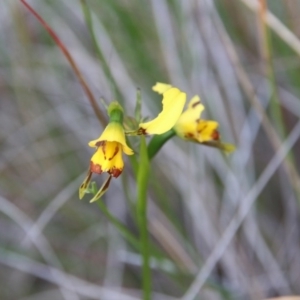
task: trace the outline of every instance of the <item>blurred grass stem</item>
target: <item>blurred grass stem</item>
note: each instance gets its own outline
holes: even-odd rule
[[[284,125],[282,113],[279,100],[278,93],[276,86],[276,80],[273,66],[272,61],[272,48],[271,33],[268,26],[266,22],[267,12],[267,5],[266,0],[260,0],[259,20],[259,24],[261,43],[261,48],[263,71],[264,74],[268,80],[270,90],[271,100],[271,115],[276,128],[278,131],[280,137],[282,138],[286,135]]]
[[[237,212],[224,231],[220,239],[197,275],[189,288],[180,300],[194,300],[204,285],[218,262],[224,254],[224,253],[232,241],[237,231],[247,216],[258,196],[276,171],[286,156],[299,138],[300,132],[300,121],[294,127],[288,137],[275,154],[254,185],[245,196],[239,207]]]
[[[291,31],[273,14],[269,11],[267,11],[266,14],[266,22],[271,29],[296,53],[300,56],[300,41],[296,35]],[[249,0],[239,0],[242,2],[249,8],[255,12],[259,10],[259,5],[257,1]]]
[[[219,35],[223,42],[229,57],[234,67],[238,80],[248,99],[260,118],[264,129],[267,135],[274,150],[275,151],[280,148],[282,142],[279,136],[275,130],[258,97],[257,98],[256,92],[247,74],[243,68],[238,55],[233,44],[224,27],[219,17],[216,15],[215,21],[217,30],[219,31]],[[288,176],[290,182],[296,192],[297,196],[300,195],[300,178],[297,170],[294,164],[287,158],[283,160],[283,167]],[[251,1],[239,0],[250,5]],[[253,8],[256,12],[257,7]],[[300,43],[299,45],[299,54],[300,52]],[[298,203],[300,202],[298,196]]]
[[[269,28],[267,24],[267,4],[266,0],[260,0],[259,11],[259,16],[261,37],[263,68],[264,74],[268,80],[270,91],[271,99],[270,103],[271,115],[274,125],[277,130],[279,138],[283,139],[286,135],[286,130],[283,117],[279,99],[276,81],[273,63],[272,62],[272,46],[271,33]],[[289,152],[286,158],[291,164],[291,165],[295,165],[295,160],[292,153],[293,152]],[[298,200],[298,204],[300,205],[300,194],[298,189],[294,189]]]
[[[117,99],[121,99],[121,94],[114,80],[108,65],[107,64],[105,60],[105,58],[97,42],[97,41],[93,27],[93,22],[91,13],[89,8],[86,2],[86,0],[80,0],[82,8],[86,23],[91,35],[92,40],[96,53],[101,64],[103,68],[105,74],[108,79],[112,89],[114,91],[114,95]]]
[[[86,94],[98,119],[103,126],[105,126],[107,122],[105,117],[98,105],[95,98],[92,93],[81,72],[77,66],[75,62],[70,53],[56,34],[50,27],[42,17],[24,0],[20,0],[24,5],[38,20],[41,24],[43,26],[53,39],[64,55],[67,59],[76,75]]]

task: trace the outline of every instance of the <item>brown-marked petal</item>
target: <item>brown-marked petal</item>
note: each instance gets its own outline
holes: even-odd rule
[[[81,185],[79,189],[79,199],[82,199],[84,197],[85,193],[88,188],[91,178],[92,174],[93,173],[89,170],[86,177],[85,178]]]
[[[96,194],[90,201],[90,203],[94,202],[98,200],[104,195],[107,190],[108,190],[109,186],[112,176],[110,175],[103,184]]]

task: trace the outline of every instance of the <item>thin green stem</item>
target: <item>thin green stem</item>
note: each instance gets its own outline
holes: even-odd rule
[[[112,215],[105,204],[102,200],[98,200],[97,203],[99,207],[104,214],[109,220],[120,232],[124,237],[136,250],[140,251],[141,248],[138,239],[129,231],[125,225],[120,222],[117,218]]]
[[[149,175],[149,160],[147,150],[146,142],[144,136],[141,137],[140,154],[140,162],[137,177],[137,215],[140,233],[140,242],[143,260],[142,272],[143,288],[143,300],[151,300],[151,275],[150,264],[149,242],[148,238],[147,205],[147,190]]]

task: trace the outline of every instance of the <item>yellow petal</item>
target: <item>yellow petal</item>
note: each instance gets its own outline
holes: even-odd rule
[[[157,82],[152,88],[152,90],[160,94],[162,94],[168,90],[168,89],[172,88],[172,85],[168,84],[162,83]]]
[[[110,174],[114,177],[118,177],[122,172],[124,167],[124,162],[123,162],[121,146],[120,144],[116,145],[116,143],[108,142],[107,142],[105,162],[103,165],[103,170],[104,172],[108,172]]]
[[[204,109],[203,103],[202,105],[199,95],[195,95],[189,102],[187,110],[189,110],[198,111],[199,113],[200,114]],[[200,117],[199,115],[197,116]]]
[[[131,148],[127,146],[126,141],[125,144],[122,144],[122,148],[124,153],[127,155],[133,155],[134,153],[134,152]]]
[[[113,176],[113,177],[117,177],[121,174],[124,167],[124,164],[122,156],[122,145],[117,142],[109,142],[105,141],[100,145],[95,153],[91,158],[90,167],[91,172],[100,174],[103,172],[107,172]]]
[[[200,142],[202,142],[214,140],[218,140],[219,138],[218,132],[215,130],[217,129],[219,124],[215,121],[199,120],[197,126],[197,140]],[[218,136],[215,135],[217,134]]]
[[[110,122],[106,127],[101,136],[97,139],[89,142],[89,146],[92,147],[98,147],[100,142],[102,141],[117,142],[121,144],[122,145],[122,149],[125,154],[130,155],[134,154],[133,150],[129,147],[127,145],[125,137],[124,130],[121,124],[116,122]]]
[[[197,121],[189,121],[187,122],[177,122],[174,128],[175,131],[178,136],[184,139],[196,139],[197,137]]]
[[[162,103],[163,107],[162,111],[156,118],[149,122],[139,124],[139,132],[143,134],[161,134],[166,132],[174,126],[181,114],[186,100],[186,94],[180,91],[179,89],[172,87],[163,93],[163,98]]]
[[[181,115],[176,123],[174,127],[174,129],[179,136],[183,137],[185,132],[192,132],[196,131],[197,127],[197,123],[200,118],[202,111],[205,109],[199,97],[200,96],[195,95],[190,101],[188,107]]]

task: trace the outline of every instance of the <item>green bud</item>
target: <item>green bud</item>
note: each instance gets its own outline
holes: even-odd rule
[[[110,122],[116,122],[122,124],[123,122],[123,109],[121,105],[116,101],[113,101],[109,106],[107,110],[108,114],[110,118]]]

